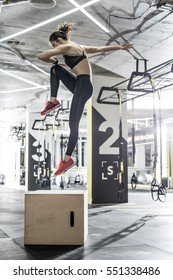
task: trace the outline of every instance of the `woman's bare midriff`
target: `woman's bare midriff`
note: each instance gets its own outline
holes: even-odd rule
[[[83,60],[75,66],[72,70],[72,71],[76,76],[81,75],[85,75],[83,74],[87,75],[91,75],[91,68],[89,63],[87,59],[85,59]]]

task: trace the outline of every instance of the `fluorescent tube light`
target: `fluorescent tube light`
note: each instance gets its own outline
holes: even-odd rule
[[[1,69],[0,68],[0,72],[4,73],[5,74],[10,76],[19,80],[35,86],[38,88],[40,88],[47,89],[47,86],[43,86],[38,84],[34,82],[32,82],[26,79],[13,74],[8,71]]]
[[[21,92],[35,90],[39,88],[37,87],[27,87],[29,88],[16,89],[14,90],[0,91],[0,94],[5,94],[17,92]],[[47,88],[51,87],[49,86],[51,85],[47,85]]]

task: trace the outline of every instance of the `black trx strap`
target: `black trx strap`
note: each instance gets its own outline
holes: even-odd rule
[[[155,99],[155,94],[154,81],[151,76],[151,78],[150,81],[152,89],[153,95],[153,123],[154,141],[154,148],[152,156],[153,156],[153,179],[151,183],[151,195],[153,200],[158,200],[158,194],[159,184],[156,178],[156,174],[157,160],[158,155],[157,140],[157,121],[156,116]]]
[[[122,95],[121,91],[118,95],[119,99],[119,168],[118,177],[119,181],[118,192],[117,197],[119,201],[122,201],[123,199],[125,186],[124,185],[124,166],[123,149],[124,148],[123,146],[124,144],[122,132]]]
[[[135,141],[135,131],[134,116],[134,101],[132,98],[132,110],[133,118],[132,122],[133,120],[132,125],[132,157],[133,169],[133,173],[131,179],[131,186],[134,190],[137,186],[137,175],[136,177],[134,169],[135,165],[135,156],[136,152]]]
[[[79,184],[80,183],[79,168],[79,145],[77,142],[76,149],[76,176],[75,174],[74,184]]]
[[[160,90],[158,90],[157,93],[158,93],[159,105],[159,123],[160,139],[160,182],[161,182],[160,184],[158,196],[160,201],[163,202],[166,200],[166,196],[167,192],[166,186],[164,186],[163,181],[163,170],[162,161],[163,163],[162,154],[162,117],[161,112],[160,95]]]
[[[134,168],[135,160],[135,155],[136,151],[135,144],[135,125],[133,122],[132,127],[132,158],[133,166]]]
[[[156,170],[157,164],[158,150],[157,131],[157,121],[155,105],[155,93],[154,82],[152,78],[150,80],[153,92],[153,123],[154,139],[154,143],[153,162],[153,179],[151,183],[151,195],[153,200],[155,201],[159,200],[163,203],[166,199],[166,188],[162,183],[162,156],[161,154],[160,161],[160,168],[161,166],[160,173],[161,180],[160,185],[156,177]],[[162,146],[162,141],[160,141],[160,153],[162,154],[162,149],[161,144]],[[160,123],[161,121],[161,110],[159,110],[159,117]],[[161,136],[161,123],[160,124],[160,138]],[[161,137],[160,140],[162,139]]]

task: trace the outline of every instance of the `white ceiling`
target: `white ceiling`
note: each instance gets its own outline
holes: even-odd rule
[[[8,122],[14,122],[22,119],[26,108],[31,106],[32,111],[41,111],[44,105],[46,97],[49,92],[49,71],[50,65],[36,59],[39,53],[49,48],[49,44],[48,39],[50,34],[61,21],[75,22],[72,39],[81,44],[90,45],[99,45],[120,44],[127,42],[134,44],[134,49],[129,52],[123,51],[106,53],[106,55],[102,54],[90,55],[90,61],[93,66],[93,73],[103,73],[108,74],[107,70],[129,80],[132,72],[136,70],[136,58],[140,59],[140,71],[143,71],[143,59],[147,59],[147,69],[154,67],[172,59],[173,31],[172,32],[173,20],[172,1],[168,1],[168,4],[160,7],[155,5],[160,1],[148,0],[101,0],[93,4],[84,9],[104,26],[110,30],[108,34],[89,19],[79,10],[28,32],[19,35],[15,34],[73,9],[74,5],[67,0],[57,0],[55,8],[49,9],[38,9],[31,6],[28,1],[10,0],[6,0],[3,4],[0,15],[0,127],[2,127]],[[151,94],[135,100],[135,114],[137,118],[152,116],[153,99]],[[164,118],[168,118],[173,116],[172,101],[172,87],[168,87],[161,91],[161,103]],[[61,95],[68,97],[68,92],[62,87]],[[85,0],[75,0],[80,5],[90,2]],[[131,114],[131,105],[128,101],[129,118]],[[171,82],[173,77],[171,72],[169,76]]]

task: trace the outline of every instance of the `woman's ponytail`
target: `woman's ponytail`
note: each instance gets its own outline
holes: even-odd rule
[[[50,43],[51,41],[55,41],[59,38],[61,38],[65,40],[68,40],[69,36],[69,34],[73,29],[73,25],[72,23],[68,23],[64,22],[57,26],[57,30],[52,33],[49,38]]]
[[[57,29],[58,31],[66,33],[66,34],[73,30],[73,23],[69,23],[65,22],[60,24],[57,26]]]

